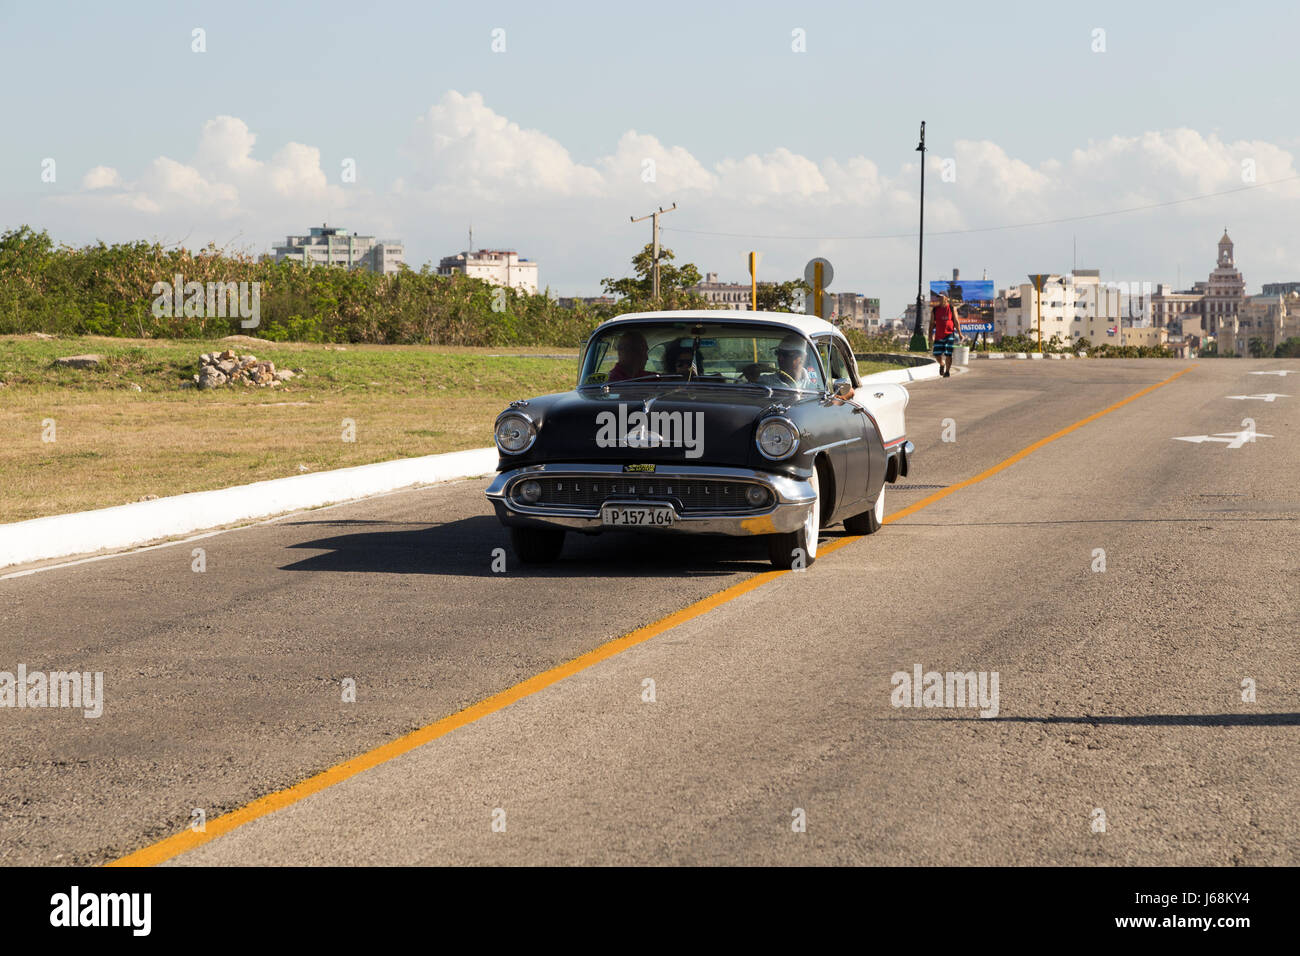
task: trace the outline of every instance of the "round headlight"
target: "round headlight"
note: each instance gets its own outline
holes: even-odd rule
[[[520,501],[531,504],[537,502],[540,498],[542,492],[542,488],[539,482],[535,480],[527,480],[520,484],[517,492],[517,496]]]
[[[760,507],[768,503],[769,495],[766,489],[757,485],[750,485],[746,491],[746,498],[749,505],[753,507]]]
[[[799,446],[798,430],[791,421],[783,418],[769,418],[760,423],[756,433],[756,444],[761,454],[772,460],[780,460],[790,457]]]
[[[494,437],[498,449],[504,454],[518,454],[529,449],[536,436],[536,430],[532,421],[520,413],[510,413],[500,417],[496,423]]]

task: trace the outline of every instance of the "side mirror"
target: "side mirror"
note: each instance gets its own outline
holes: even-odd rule
[[[851,382],[847,379],[836,379],[833,383],[832,394],[837,398],[845,398],[854,391]]]

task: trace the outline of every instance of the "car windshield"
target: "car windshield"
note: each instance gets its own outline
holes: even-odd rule
[[[813,346],[799,333],[773,325],[698,321],[659,322],[616,324],[589,341],[579,382],[580,386],[615,384],[622,382],[678,384],[693,381],[736,386],[761,385],[779,389],[825,391],[823,373]]]

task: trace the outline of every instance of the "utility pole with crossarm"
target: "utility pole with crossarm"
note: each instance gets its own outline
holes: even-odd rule
[[[659,230],[659,216],[678,209],[675,201],[672,206],[667,209],[660,207],[657,211],[642,217],[629,217],[633,223],[639,222],[648,219],[652,219],[653,246],[652,269],[652,299],[657,303],[660,296],[659,265],[660,253]]]

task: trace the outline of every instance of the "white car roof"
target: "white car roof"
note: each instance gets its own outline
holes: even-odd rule
[[[796,329],[808,337],[831,333],[843,338],[842,332],[831,323],[817,317],[795,313],[750,311],[745,310],[687,309],[625,314],[615,317],[602,324],[600,328],[626,322],[652,320],[668,320],[679,321],[690,318],[697,318],[708,321],[738,321],[773,324]]]

